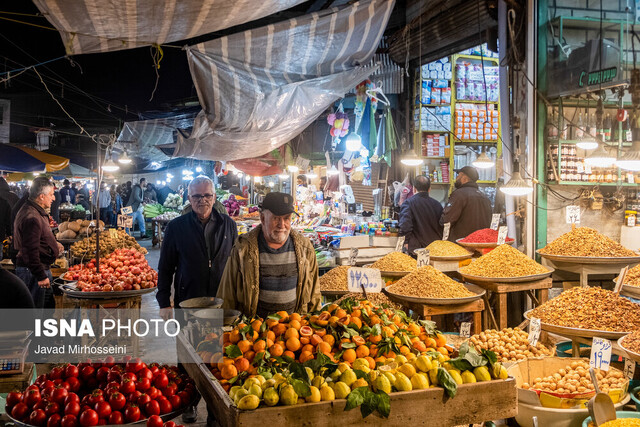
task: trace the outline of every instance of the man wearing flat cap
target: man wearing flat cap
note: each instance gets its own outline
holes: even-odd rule
[[[232,250],[225,268],[217,296],[223,299],[223,307],[238,310],[250,317],[257,315],[263,318],[272,313],[280,311],[304,313],[316,310],[320,307],[321,299],[318,282],[318,267],[314,248],[308,239],[291,228],[292,215],[294,215],[293,196],[278,192],[272,192],[266,195],[260,207],[260,225],[250,232],[240,236]]]

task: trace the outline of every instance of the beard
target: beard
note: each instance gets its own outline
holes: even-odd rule
[[[459,181],[457,179],[454,184],[455,188],[460,188],[463,184]]]
[[[287,230],[273,230],[269,235],[270,239],[275,243],[281,244],[285,243],[289,236],[289,231]]]

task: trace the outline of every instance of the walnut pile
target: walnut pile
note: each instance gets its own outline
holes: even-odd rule
[[[589,227],[579,227],[569,232],[564,234],[538,251],[543,254],[586,257],[632,257],[638,255],[610,238]]]
[[[549,272],[546,268],[536,262],[518,250],[507,244],[503,244],[486,254],[477,259],[467,266],[460,269],[461,273],[479,277],[500,278],[506,278],[526,276]]]

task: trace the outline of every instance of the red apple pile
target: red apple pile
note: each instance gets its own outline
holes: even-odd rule
[[[6,413],[21,422],[38,427],[87,427],[101,425],[113,425],[133,423],[147,419],[147,425],[175,427],[175,423],[165,423],[159,424],[160,416],[180,409],[193,402],[197,394],[194,381],[185,374],[179,373],[177,367],[155,364],[147,365],[139,359],[124,358],[122,362],[116,363],[113,357],[107,357],[104,361],[62,365],[54,367],[48,374],[39,376],[35,383],[22,392],[10,392],[6,400]]]
[[[105,258],[100,258],[100,273],[96,269],[96,260],[94,259],[84,265],[77,265],[70,267],[63,277],[66,280],[77,280],[77,286],[81,291],[88,292],[103,291],[101,292],[138,290],[157,287],[157,272],[149,266],[143,254],[134,249],[125,249],[118,249]]]

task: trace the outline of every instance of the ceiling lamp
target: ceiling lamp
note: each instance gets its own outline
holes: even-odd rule
[[[486,153],[482,152],[472,163],[473,166],[480,169],[485,169],[493,167],[495,163],[492,159],[487,156]]]
[[[584,139],[579,141],[576,143],[576,147],[586,150],[592,150],[598,148],[598,143],[595,139],[591,138],[587,138],[589,139]]]
[[[261,183],[261,177],[259,176],[255,176],[254,179],[254,183],[258,183],[257,184]]]
[[[610,154],[608,152],[604,145],[605,144],[600,144],[598,148],[588,156],[585,160],[585,164],[594,167],[607,167],[612,165],[616,162],[616,158]]]
[[[424,160],[418,157],[415,152],[411,151],[408,155],[406,155],[401,159],[401,163],[407,166],[418,166],[423,164]]]
[[[199,173],[200,173],[204,170],[199,166],[196,167],[196,172]]]
[[[513,173],[510,180],[503,186],[499,189],[505,194],[513,196],[522,196],[527,195],[533,192],[533,186],[528,182],[521,177],[520,173],[516,168],[516,172]]]
[[[270,181],[268,184],[269,187],[272,188],[276,185],[275,184],[273,181]]]
[[[299,171],[299,167],[295,165],[288,165],[287,168],[290,171],[288,172],[297,173]]]
[[[289,175],[284,173],[278,175],[281,180],[285,180],[289,179]]]
[[[110,172],[114,172],[120,169],[120,168],[112,159],[108,159],[102,167],[103,171]]]
[[[312,179],[314,179],[318,177],[318,176],[315,172],[313,168],[310,168],[308,172],[308,173],[305,174],[307,178]]]
[[[122,164],[130,164],[132,163],[132,159],[129,157],[128,156],[126,150],[125,150],[123,155],[119,157],[118,162]]]
[[[362,146],[361,139],[361,137],[357,134],[353,132],[352,132],[347,136],[346,141],[346,149],[349,151],[355,152],[359,152]]]
[[[327,169],[327,176],[331,176],[338,175],[339,173],[339,172],[335,165],[332,165],[331,168]]]
[[[640,171],[640,141],[635,141],[632,145],[628,152],[622,155],[620,159],[616,160],[616,165],[622,169],[633,171]]]

